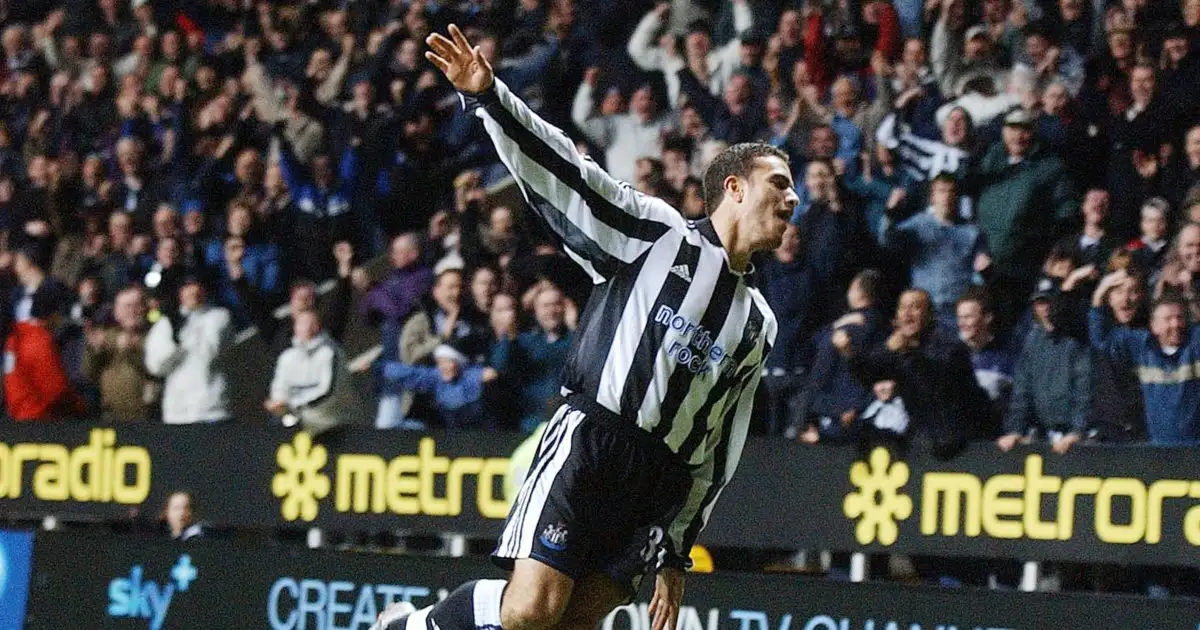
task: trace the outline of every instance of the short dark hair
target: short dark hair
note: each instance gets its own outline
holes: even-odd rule
[[[950,171],[941,171],[930,180],[930,190],[932,190],[933,185],[940,183],[947,183],[953,185],[957,193],[959,186],[958,180]]]
[[[1180,308],[1186,322],[1190,323],[1191,318],[1190,313],[1189,303],[1186,297],[1181,294],[1177,289],[1167,290],[1157,299],[1153,303],[1150,312],[1154,314],[1160,307],[1169,306],[1176,306]]]
[[[993,313],[994,309],[993,303],[990,294],[987,289],[981,286],[970,286],[956,301],[956,307],[965,303],[974,302],[980,305],[981,310],[986,314]]]
[[[872,304],[877,303],[884,279],[883,275],[878,269],[870,268],[860,272],[853,278],[852,282],[857,282],[859,287],[862,292],[870,301]]]
[[[746,178],[753,168],[756,159],[770,157],[776,157],[790,164],[787,154],[778,148],[763,143],[739,143],[729,147],[716,156],[704,172],[703,187],[705,206],[709,215],[715,210],[724,197],[723,182],[730,176]]]

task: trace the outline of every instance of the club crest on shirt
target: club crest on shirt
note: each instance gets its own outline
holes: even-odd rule
[[[561,523],[553,524],[548,525],[541,535],[539,540],[547,547],[556,551],[561,551],[565,549],[567,543],[568,533],[565,525]]]

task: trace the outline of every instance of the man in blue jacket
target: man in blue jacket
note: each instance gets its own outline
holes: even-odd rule
[[[1095,289],[1089,319],[1089,332],[1092,346],[1109,355],[1115,363],[1135,371],[1143,392],[1147,432],[1152,444],[1163,445],[1200,444],[1200,327],[1189,325],[1187,304],[1178,297],[1169,294],[1156,301],[1151,313],[1150,330],[1134,329],[1123,326],[1114,326],[1112,318],[1105,306],[1108,292],[1128,278],[1126,270],[1120,270],[1105,277]]]

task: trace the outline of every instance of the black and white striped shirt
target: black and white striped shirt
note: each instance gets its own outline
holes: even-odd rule
[[[564,389],[588,398],[658,438],[693,470],[693,485],[687,501],[666,535],[684,559],[723,487],[732,476],[744,444],[762,366],[776,336],[776,319],[759,290],[752,285],[753,270],[743,275],[730,269],[727,253],[708,219],[690,222],[664,201],[641,193],[609,176],[595,162],[577,152],[573,142],[561,131],[539,118],[498,80],[492,92],[462,98],[483,122],[503,161],[517,181],[527,201],[561,239],[568,255],[582,266],[595,283],[564,372]]]

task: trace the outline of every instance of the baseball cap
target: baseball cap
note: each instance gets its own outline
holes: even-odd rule
[[[1009,126],[1032,127],[1034,123],[1032,116],[1023,109],[1019,108],[1011,111],[1004,117],[1004,125]]]
[[[982,36],[990,38],[990,35],[986,26],[982,25],[976,25],[967,29],[964,36],[964,42],[968,42],[977,37]]]
[[[1042,277],[1038,282],[1034,291],[1030,298],[1031,303],[1043,300],[1050,300],[1058,293],[1058,287],[1055,281],[1048,277]]]
[[[434,359],[446,359],[451,360],[461,365],[467,363],[467,357],[449,344],[441,344],[434,349],[433,354]]]

